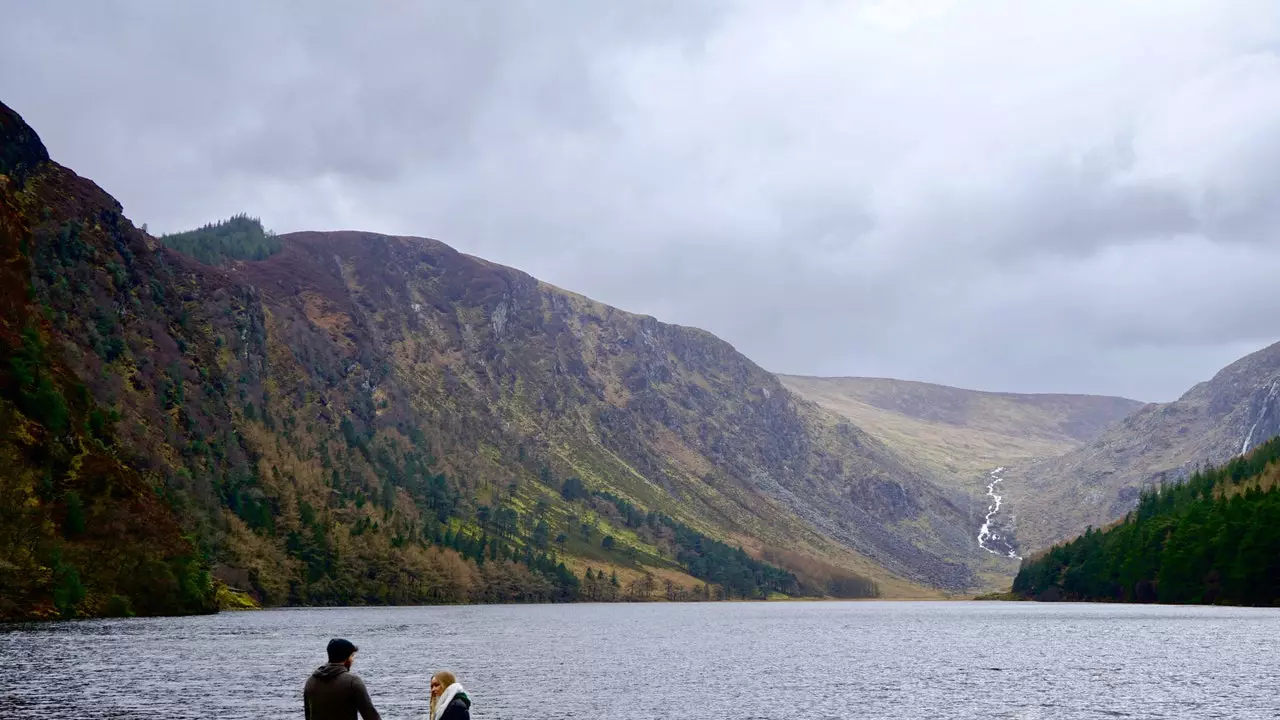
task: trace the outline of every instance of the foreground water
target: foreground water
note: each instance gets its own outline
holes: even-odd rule
[[[935,603],[825,603],[508,606],[281,610],[190,618],[117,620],[0,627],[0,718],[106,719],[300,718],[302,685],[332,636],[345,636],[362,647],[354,670],[364,677],[384,719],[423,718],[429,675],[436,669],[452,669],[473,694],[477,719],[540,720],[554,718],[629,719],[866,718],[1274,718],[1280,715],[1280,610],[969,602]]]

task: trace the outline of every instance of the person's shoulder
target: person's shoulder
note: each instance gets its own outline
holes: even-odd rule
[[[454,697],[446,708],[442,716],[442,720],[457,720],[463,718],[469,718],[469,703],[460,697]]]

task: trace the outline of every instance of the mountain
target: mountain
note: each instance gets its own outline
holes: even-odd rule
[[[112,404],[95,399],[84,382],[84,337],[61,308],[80,303],[78,313],[96,316],[103,326],[116,323],[117,308],[97,305],[88,282],[125,272],[119,265],[95,266],[80,236],[88,220],[100,235],[110,231],[121,242],[116,253],[143,254],[139,272],[154,269],[138,232],[123,233],[117,206],[93,187],[50,163],[42,143],[22,120],[0,104],[0,330],[0,619],[139,613],[147,614],[208,612],[217,606],[208,567],[187,537],[151,472],[122,458],[112,441],[121,416]],[[138,386],[136,375],[111,381],[125,394]],[[115,342],[94,336],[104,355],[124,352]],[[134,308],[120,307],[119,317],[138,317]],[[52,265],[50,253],[66,260],[67,265]]]
[[[710,333],[623,312],[426,239],[354,232],[269,234],[245,216],[159,241],[136,228],[106,192],[49,159],[36,134],[14,112],[0,105],[0,234],[5,310],[0,327],[0,495],[4,497],[0,560],[4,617],[203,611],[220,580],[271,604],[504,601],[727,596],[926,596],[987,588],[990,558],[976,548],[964,496],[940,485],[848,421],[790,393],[779,381]],[[207,264],[167,246],[197,248]]]
[[[1013,583],[1013,593],[1025,599],[1254,605],[1280,605],[1280,467],[1280,440],[1272,440],[1216,469],[1195,472],[1186,482],[1142,491],[1136,506],[1119,524],[1102,531],[1089,529],[1082,537],[1053,548],[1024,564]]]
[[[1232,363],[1206,382],[1198,384],[1173,403],[1149,404],[1110,428],[1093,441],[1061,456],[1011,467],[1005,475],[1011,518],[1024,551],[1043,548],[1083,531],[1087,526],[1102,527],[1120,518],[1136,506],[1142,489],[1187,478],[1197,465],[1218,465],[1280,434],[1280,344],[1275,344]]]
[[[1108,427],[1143,406],[1141,402],[1115,397],[1061,394],[1024,394],[974,391],[920,382],[875,378],[845,377],[831,378],[778,375],[781,382],[794,393],[844,417],[905,456],[912,458],[937,476],[972,485],[974,480],[1000,465],[1060,455],[1098,437]]]

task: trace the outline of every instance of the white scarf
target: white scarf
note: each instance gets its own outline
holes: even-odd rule
[[[436,708],[434,716],[428,720],[440,720],[448,706],[454,698],[460,692],[466,692],[460,684],[455,682],[447,687],[441,694],[436,703]]]

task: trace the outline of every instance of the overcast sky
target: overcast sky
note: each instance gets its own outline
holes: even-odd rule
[[[872,2],[568,2],[77,2],[0,0],[0,97],[36,127],[55,158],[103,186],[154,233],[187,228],[244,210],[278,231],[350,229],[430,236],[622,308],[714,331],[769,370],[801,374],[891,376],[983,389],[1109,393],[1147,400],[1170,400],[1235,358],[1280,338],[1280,3],[1275,0],[911,0]]]

